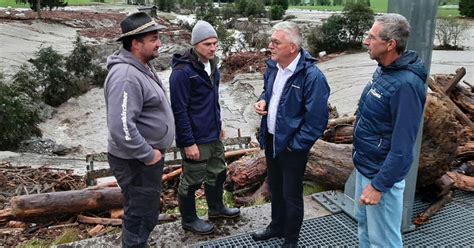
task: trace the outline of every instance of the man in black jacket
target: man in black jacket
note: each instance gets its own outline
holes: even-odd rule
[[[182,55],[174,54],[172,62],[173,69],[170,79],[170,86],[171,104],[175,118],[176,130],[176,144],[181,150],[181,155],[183,159],[183,170],[178,191],[179,207],[182,217],[182,228],[198,234],[211,234],[214,230],[214,225],[197,217],[195,203],[195,191],[200,188],[203,182],[205,183],[205,192],[208,205],[208,218],[234,218],[240,216],[240,210],[236,208],[226,208],[223,203],[223,185],[226,178],[226,167],[224,153],[224,147],[221,141],[223,134],[220,114],[219,95],[218,91],[220,76],[217,66],[218,59],[215,55],[217,44],[217,33],[211,25],[204,21],[198,21],[194,27],[192,33],[191,43],[193,47]]]

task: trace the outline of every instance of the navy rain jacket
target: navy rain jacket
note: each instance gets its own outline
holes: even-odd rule
[[[406,51],[402,56],[389,66],[379,65],[374,74],[372,79],[365,88],[361,96],[357,113],[356,126],[354,131],[353,152],[353,159],[356,169],[367,178],[372,179],[371,183],[374,188],[381,192],[387,192],[395,183],[404,179],[408,174],[413,158],[412,151],[423,114],[423,110],[426,98],[426,90],[425,83],[427,76],[424,64],[414,51]]]
[[[197,60],[199,59],[192,48],[183,55],[177,54],[173,55],[172,62],[172,72],[170,76],[170,98],[175,120],[176,128],[176,145],[181,148],[188,147],[194,144],[206,144],[220,139],[221,121],[218,89],[219,89],[220,74],[217,68],[217,57],[210,61],[211,65],[211,75],[210,77],[204,69],[204,65]]]
[[[325,77],[321,71],[315,65],[316,60],[305,50],[301,49],[301,56],[294,73],[287,81],[282,92],[278,108],[276,119],[274,141],[273,139],[274,157],[275,157],[287,148],[298,152],[308,152],[318,138],[322,136],[323,132],[326,128],[329,114],[327,104],[330,90]],[[272,60],[267,60],[267,68],[264,75],[264,85],[263,92],[259,99],[266,101],[267,111],[270,104],[273,86],[278,70],[276,62]],[[265,136],[267,132],[267,116],[263,116],[261,121],[259,138],[259,142],[262,149],[266,147],[265,140]]]

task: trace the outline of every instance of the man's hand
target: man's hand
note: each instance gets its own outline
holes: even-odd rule
[[[256,102],[254,106],[255,106],[255,112],[260,115],[262,116],[267,115],[267,111],[265,111],[266,103],[266,101],[265,100],[261,100],[257,102]]]
[[[160,151],[156,149],[154,151],[154,157],[152,161],[148,163],[146,163],[147,166],[151,166],[157,163],[162,159],[162,155]]]
[[[220,140],[222,141],[225,137],[225,133],[223,129],[221,129],[220,136]]]
[[[185,152],[186,158],[192,160],[199,160],[200,156],[199,150],[197,145],[195,143],[194,145],[187,147],[184,148]]]
[[[359,200],[359,204],[362,205],[375,205],[379,203],[382,195],[382,193],[377,190],[370,184],[363,190],[363,191]]]

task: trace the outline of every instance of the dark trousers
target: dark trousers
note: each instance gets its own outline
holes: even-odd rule
[[[282,231],[286,240],[292,242],[297,242],[303,219],[304,212],[303,191],[303,179],[309,152],[297,152],[286,149],[273,159],[273,136],[267,133],[266,147],[265,151],[267,164],[268,180],[271,196],[271,207],[272,211],[271,215],[272,219],[270,227],[275,230]]]
[[[108,161],[111,169],[118,183],[121,188],[124,199],[123,207],[124,211],[122,230],[122,247],[145,247],[149,236],[157,223],[160,209],[160,195],[162,187],[161,180],[163,172],[164,158],[153,166],[148,166],[136,159],[121,159],[108,153]]]

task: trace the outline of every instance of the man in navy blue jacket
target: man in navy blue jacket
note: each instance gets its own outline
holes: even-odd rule
[[[356,199],[360,202],[356,206],[356,216],[358,223],[360,247],[402,247],[401,222],[403,207],[403,195],[406,177],[413,159],[412,151],[421,121],[426,95],[425,81],[427,77],[423,62],[414,51],[405,51],[410,29],[408,21],[402,16],[398,14],[387,14],[376,18],[374,23],[363,43],[367,46],[370,57],[378,62],[378,67],[373,75],[372,79],[365,88],[360,98],[354,133],[353,150],[353,159],[356,170]]]
[[[200,188],[204,181],[205,193],[208,206],[208,218],[234,218],[240,216],[240,210],[236,208],[226,208],[223,203],[223,187],[226,177],[226,168],[223,143],[221,142],[222,134],[219,98],[219,85],[220,75],[217,66],[217,58],[215,54],[217,46],[217,33],[211,25],[204,21],[198,21],[193,28],[191,42],[193,47],[182,55],[174,54],[172,61],[173,70],[170,79],[170,92],[171,104],[175,118],[176,132],[176,144],[181,150],[181,155],[183,159],[183,171],[178,190],[179,207],[182,218],[182,228],[198,234],[211,234],[214,230],[214,225],[197,217],[195,202],[195,191]]]
[[[259,138],[260,145],[265,151],[269,184],[271,196],[272,221],[265,230],[252,234],[252,238],[257,241],[269,239],[275,237],[285,237],[283,247],[296,247],[303,218],[303,178],[310,149],[326,128],[328,117],[327,101],[329,96],[329,87],[323,74],[315,65],[316,60],[301,48],[302,40],[300,29],[294,22],[282,22],[274,25],[269,47],[272,59],[267,61],[267,67],[264,77],[264,87],[263,92],[255,106],[256,113],[262,116]]]

